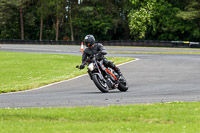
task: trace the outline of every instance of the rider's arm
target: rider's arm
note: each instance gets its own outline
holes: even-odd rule
[[[106,55],[107,53],[104,47],[101,43],[98,43],[98,47],[99,51],[102,55]]]
[[[87,53],[86,55],[85,50],[82,55],[82,64],[84,64],[85,63],[87,58]]]

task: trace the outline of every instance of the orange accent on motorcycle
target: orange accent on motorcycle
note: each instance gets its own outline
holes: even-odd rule
[[[117,80],[116,76],[111,72],[107,69],[106,70],[107,72],[115,78],[115,80]]]

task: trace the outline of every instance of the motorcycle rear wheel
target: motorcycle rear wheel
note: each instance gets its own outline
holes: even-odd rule
[[[104,93],[107,93],[109,90],[107,85],[106,82],[100,79],[99,76],[95,75],[93,75],[92,78],[93,81],[99,90]]]
[[[124,92],[128,90],[128,86],[125,78],[123,76],[123,80],[125,81],[119,83],[118,88],[121,92]]]

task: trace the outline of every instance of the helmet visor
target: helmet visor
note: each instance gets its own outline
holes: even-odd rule
[[[90,43],[89,42],[85,42],[86,46],[89,47],[90,47]]]

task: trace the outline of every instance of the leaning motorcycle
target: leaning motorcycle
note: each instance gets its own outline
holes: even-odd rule
[[[113,69],[109,67],[105,67],[103,63],[103,60],[97,60],[95,55],[92,56],[87,58],[86,62],[85,63],[88,67],[87,66],[88,71],[87,71],[91,80],[93,80],[93,81],[96,86],[101,92],[106,93],[110,91],[111,90],[117,89],[121,91],[122,92],[124,92],[128,90],[128,87],[126,79],[125,80],[124,76],[119,76]],[[77,66],[75,67],[80,69],[80,66]]]

